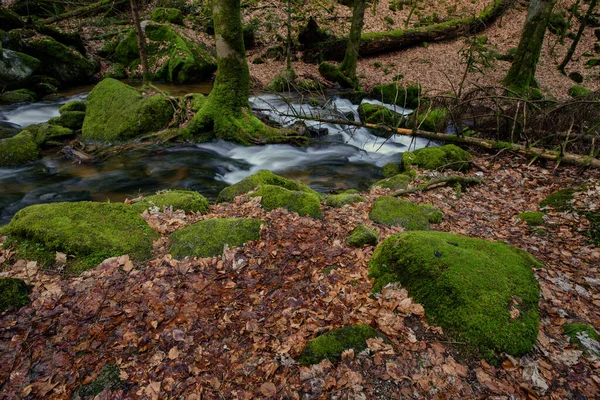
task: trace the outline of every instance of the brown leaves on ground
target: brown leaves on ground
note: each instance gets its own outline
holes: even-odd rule
[[[17,260],[6,250],[0,250],[0,257],[13,268],[2,274],[21,277],[33,285],[31,305],[0,316],[0,388],[3,398],[68,398],[77,387],[93,381],[107,363],[117,364],[125,385],[112,394],[120,398],[179,398],[200,399],[223,398],[477,398],[486,396],[528,398],[594,397],[599,391],[598,361],[585,358],[562,334],[562,324],[580,320],[600,327],[600,253],[580,232],[589,222],[574,213],[549,211],[542,230],[535,231],[515,217],[519,212],[534,211],[540,200],[557,189],[591,182],[588,192],[576,194],[576,201],[594,208],[598,203],[598,172],[561,167],[555,173],[543,167],[527,165],[529,160],[506,154],[493,158],[488,155],[476,158],[489,172],[471,172],[486,181],[463,192],[455,188],[441,188],[408,196],[412,201],[432,203],[444,212],[444,221],[436,229],[507,242],[529,251],[549,267],[535,271],[542,289],[540,333],[535,351],[519,359],[507,356],[496,368],[480,360],[463,361],[460,342],[448,339],[440,328],[426,324],[423,307],[413,302],[404,288],[392,285],[373,297],[366,269],[374,247],[354,249],[344,245],[348,233],[361,222],[374,227],[384,238],[401,230],[377,225],[367,220],[371,202],[387,192],[379,188],[366,195],[368,201],[336,209],[325,207],[322,222],[279,209],[265,214],[256,201],[245,202],[240,196],[233,204],[212,205],[209,215],[187,215],[169,210],[144,212],[145,219],[164,236],[155,242],[155,258],[145,263],[132,262],[127,256],[109,259],[81,276],[65,280],[38,270],[35,260]],[[169,232],[204,218],[244,216],[265,220],[261,240],[240,248],[226,249],[221,258],[175,260],[167,253]],[[333,328],[358,323],[370,324],[388,336],[392,344],[370,338],[367,351],[345,351],[342,361],[302,367],[294,361],[308,340]]]

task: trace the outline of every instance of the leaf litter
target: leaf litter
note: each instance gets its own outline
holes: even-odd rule
[[[547,210],[542,229],[533,230],[515,216],[524,211],[537,211],[537,204],[555,190],[585,184],[585,190],[576,191],[574,203],[593,209],[600,204],[598,171],[530,164],[528,159],[506,153],[495,156],[481,155],[475,159],[487,172],[475,171],[467,174],[484,178],[484,183],[467,189],[445,187],[406,196],[414,202],[431,203],[443,211],[444,220],[435,229],[506,242],[528,251],[548,266],[534,271],[541,286],[539,338],[533,352],[519,359],[507,355],[498,366],[461,355],[461,343],[448,339],[441,328],[427,325],[422,305],[413,302],[405,288],[393,284],[373,296],[366,268],[375,247],[351,248],[344,241],[354,226],[363,223],[375,228],[383,239],[403,229],[376,225],[367,218],[373,200],[390,192],[379,188],[365,194],[367,201],[336,209],[323,206],[323,220],[315,220],[279,209],[264,213],[257,199],[246,201],[243,195],[230,204],[212,205],[208,215],[187,214],[169,209],[145,211],[143,217],[163,236],[154,243],[154,258],[144,263],[131,261],[127,255],[105,260],[97,268],[66,280],[38,268],[35,260],[18,260],[9,250],[0,250],[0,258],[9,267],[1,275],[24,278],[32,287],[31,304],[17,311],[4,312],[0,319],[0,390],[3,398],[68,398],[79,387],[93,381],[107,364],[117,364],[122,385],[102,393],[100,398],[184,398],[188,399],[237,398],[343,399],[404,398],[592,398],[600,391],[600,360],[585,357],[562,333],[562,325],[577,321],[600,327],[600,251],[583,236],[590,223],[577,213]],[[168,254],[168,234],[191,223],[214,217],[257,217],[264,221],[260,240],[239,248],[225,248],[222,257],[176,260]],[[370,338],[363,352],[346,351],[338,363],[327,360],[307,368],[294,361],[308,340],[331,329],[357,323],[369,324],[387,335],[391,342]],[[57,253],[57,261],[69,256]]]

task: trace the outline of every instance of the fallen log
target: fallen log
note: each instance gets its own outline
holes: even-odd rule
[[[128,0],[101,0],[97,2],[80,8],[72,10],[66,12],[43,20],[43,23],[47,25],[55,23],[60,21],[66,19],[82,15],[90,16],[92,12],[96,12],[101,10],[105,8],[114,7],[121,4],[126,2]]]

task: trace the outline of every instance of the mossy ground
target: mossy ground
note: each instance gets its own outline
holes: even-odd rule
[[[100,374],[92,381],[76,389],[72,399],[94,398],[103,391],[111,391],[123,388],[125,387],[125,383],[120,379],[120,368],[115,364],[106,364]]]
[[[575,344],[587,355],[595,354],[597,356],[599,355],[600,347],[596,346],[598,348],[593,348],[591,341],[600,342],[600,337],[594,328],[590,325],[579,323],[574,323],[572,324],[567,324],[563,325],[564,334],[570,338],[571,343]]]
[[[373,204],[369,217],[374,222],[389,226],[400,226],[408,230],[430,230],[428,214],[424,213],[423,209],[417,204],[413,203],[408,200],[387,196],[379,197]]]
[[[361,224],[354,228],[346,240],[347,244],[354,247],[361,247],[366,244],[377,245],[379,238],[379,234],[374,230],[365,225]]]
[[[28,287],[22,279],[4,277],[0,277],[0,314],[9,308],[18,309],[30,303],[29,294],[30,291]]]
[[[575,193],[575,189],[571,188],[567,188],[555,192],[551,194],[545,199],[540,203],[540,208],[550,207],[558,211],[564,210],[568,208],[573,199],[573,194]]]
[[[342,354],[345,350],[352,349],[357,353],[367,348],[366,340],[372,338],[385,337],[373,328],[367,325],[352,325],[341,328],[334,329],[308,342],[302,352],[298,359],[301,364],[306,365],[316,364],[325,359],[333,361],[340,359]]]
[[[183,18],[182,13],[179,9],[171,8],[158,7],[153,10],[151,18],[152,18],[152,21],[159,22],[167,22],[169,23],[183,25]]]
[[[256,191],[249,195],[251,197],[262,196],[261,205],[267,212],[279,208],[284,208],[289,211],[296,212],[301,216],[309,216],[318,219],[322,219],[322,213],[320,205],[320,198],[313,194],[301,191],[289,190],[281,186],[269,185],[261,185]]]
[[[185,257],[211,257],[221,255],[226,244],[231,247],[240,246],[249,241],[260,239],[260,232],[261,220],[240,218],[224,218],[222,219],[210,219],[199,222],[177,231],[170,235],[171,246],[170,247],[170,253],[176,258],[181,259]]]
[[[409,295],[424,306],[426,313],[431,322],[458,334],[461,338],[478,347],[482,354],[490,361],[496,361],[496,356],[503,352],[519,357],[532,349],[538,335],[538,312],[539,286],[530,268],[543,266],[527,253],[499,242],[494,242],[442,232],[405,232],[387,238],[376,250],[369,264],[369,276],[375,279],[373,290],[379,290],[388,283],[397,281],[407,288]]]
[[[151,257],[152,241],[158,236],[136,212],[127,205],[120,203],[73,202],[75,203],[57,203],[33,205],[19,211],[7,226],[5,232],[8,236],[8,245],[16,248],[20,255],[25,258],[38,261],[44,267],[54,266],[55,252],[61,252],[70,256],[66,268],[68,273],[78,273],[95,266],[106,258],[128,254],[133,258],[142,260]]]
[[[326,205],[330,207],[340,208],[346,205],[358,202],[363,202],[367,200],[365,198],[356,193],[342,193],[338,194],[331,195],[326,198]]]
[[[448,169],[460,171],[468,170],[470,166],[470,162],[473,158],[471,154],[457,146],[452,144],[448,144],[440,147],[428,147],[416,150],[412,152],[403,152],[402,163],[403,170],[409,169],[411,165],[416,165],[425,169],[432,170],[443,170]]]
[[[161,212],[164,207],[171,207],[175,210],[182,210],[185,212],[198,212],[204,214],[208,212],[209,208],[209,204],[207,199],[199,193],[194,191],[180,190],[172,190],[168,191],[164,191],[155,195],[148,196],[130,206],[140,213],[151,207],[157,207]]]
[[[534,227],[536,226],[543,225],[544,223],[543,215],[545,215],[541,212],[524,212],[519,214],[518,213],[517,217],[530,226]]]
[[[390,178],[399,174],[402,172],[399,164],[397,163],[392,162],[385,164],[382,168],[382,174],[384,178]]]

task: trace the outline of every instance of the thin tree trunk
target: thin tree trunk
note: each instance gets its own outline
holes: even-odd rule
[[[342,73],[353,81],[357,81],[356,69],[362,29],[364,24],[364,16],[366,5],[366,0],[354,0],[353,14],[351,27],[348,39],[345,56],[339,68]]]
[[[292,37],[291,32],[291,6],[290,4],[291,0],[287,0],[287,43],[286,64],[286,68],[288,71],[292,69],[291,66]]]
[[[570,62],[578,44],[589,21],[594,9],[597,5],[598,0],[591,0],[586,13],[583,19],[580,23],[578,31],[575,38],[572,43],[565,57],[561,63],[558,67],[558,70],[564,74],[566,65]]]
[[[515,58],[503,82],[508,87],[521,91],[531,86],[535,86],[535,73],[549,19],[556,0],[531,0],[528,12]]]
[[[143,84],[146,85],[151,82],[151,75],[149,69],[145,45],[145,36],[140,24],[139,15],[137,7],[137,0],[130,0],[133,21],[135,26],[136,32],[137,41],[142,69]]]

